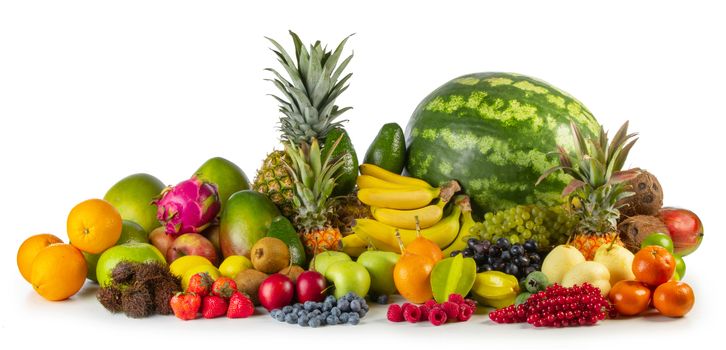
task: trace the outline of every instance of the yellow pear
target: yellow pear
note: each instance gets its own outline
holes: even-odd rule
[[[596,261],[585,261],[576,265],[564,274],[562,281],[562,287],[571,287],[575,285],[581,285],[584,283],[588,283],[600,289],[603,296],[607,296],[611,288],[610,281],[610,274],[606,266]]]
[[[574,247],[569,245],[559,245],[552,250],[545,258],[541,266],[541,270],[547,277],[550,283],[561,283],[564,274],[576,265],[587,260],[580,251]]]
[[[632,269],[634,254],[627,249],[619,245],[603,245],[597,249],[593,261],[603,264],[609,271],[610,275],[610,284],[613,285],[622,280],[634,280],[635,278]]]

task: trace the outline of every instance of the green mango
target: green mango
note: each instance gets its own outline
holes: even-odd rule
[[[306,257],[305,250],[300,237],[290,221],[285,216],[277,216],[272,221],[267,236],[277,238],[283,241],[288,247],[291,257],[292,264],[300,266],[304,268],[306,265]]]
[[[222,209],[223,209],[230,196],[238,191],[250,189],[250,183],[244,171],[232,162],[224,158],[216,157],[208,160],[200,166],[200,168],[193,174],[199,179],[216,185],[217,187]]]
[[[166,187],[160,180],[149,174],[140,173],[131,175],[119,181],[110,188],[105,195],[104,199],[112,204],[119,212],[124,220],[132,221],[138,224],[148,233],[160,225],[156,217],[157,211],[157,206],[151,203],[161,192]]]
[[[335,128],[326,135],[323,151],[326,155],[335,157],[344,153],[344,163],[340,170],[340,174],[333,192],[332,196],[342,196],[350,194],[355,187],[358,174],[358,159],[353,145],[346,131],[341,128]],[[342,134],[342,139],[331,155],[329,150],[336,141]]]
[[[244,190],[235,193],[230,197],[221,215],[219,243],[224,257],[239,255],[250,257],[250,249],[259,239],[266,236],[270,228],[273,219],[280,215],[278,208],[264,194],[251,190]]]
[[[382,126],[379,132],[369,147],[364,158],[364,163],[377,165],[382,168],[397,174],[401,174],[405,165],[406,155],[405,135],[401,127],[396,123],[389,123]]]

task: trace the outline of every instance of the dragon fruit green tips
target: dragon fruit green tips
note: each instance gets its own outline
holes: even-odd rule
[[[216,186],[193,177],[172,187],[168,187],[162,191],[159,198],[153,202],[158,206],[157,219],[164,225],[166,233],[173,236],[189,233],[199,233],[213,222],[220,210],[221,204]]]

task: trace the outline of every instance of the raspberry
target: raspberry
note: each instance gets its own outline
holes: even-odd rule
[[[431,323],[435,326],[439,326],[445,323],[446,323],[448,316],[447,318],[447,313],[440,307],[436,307],[432,309],[431,310],[429,314],[429,319]]]
[[[419,321],[427,321],[429,318],[429,313],[431,309],[427,306],[425,304],[419,306],[421,313]]]
[[[403,311],[403,316],[405,320],[411,323],[417,323],[421,317],[421,310],[416,306],[412,304],[409,304],[404,306]]]
[[[448,300],[450,302],[457,303],[455,304],[460,304],[464,303],[465,300],[464,299],[460,294],[450,294]]]
[[[474,311],[473,309],[466,305],[460,305],[459,308],[460,306],[459,312],[457,318],[458,321],[464,322],[468,321],[471,317]]]
[[[449,301],[442,303],[441,308],[446,312],[448,319],[450,319],[455,320],[458,316],[460,307],[459,306],[459,305],[453,302],[447,302]]]
[[[440,305],[433,299],[427,301],[423,304],[426,306],[430,309],[432,309],[437,306]]]
[[[388,309],[387,312],[387,319],[392,322],[400,322],[404,321],[403,312],[401,306],[397,304],[391,304]]]
[[[475,301],[471,299],[465,299],[463,303],[467,305],[475,311],[477,309],[477,305],[476,301]]]

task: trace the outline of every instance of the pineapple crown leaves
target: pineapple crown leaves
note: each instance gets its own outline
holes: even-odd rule
[[[323,227],[328,219],[325,214],[330,206],[330,197],[340,175],[339,171],[344,164],[344,159],[340,156],[335,157],[331,156],[342,139],[342,134],[330,147],[330,151],[323,152],[317,140],[313,137],[311,145],[303,142],[298,146],[294,143],[289,141],[285,143],[285,150],[290,158],[291,163],[283,163],[294,182],[295,188],[295,196],[293,196],[293,205],[298,211],[298,219],[310,221],[309,223],[302,225],[308,228]]]
[[[558,171],[562,171],[574,178],[564,189],[562,195],[567,196],[581,188],[586,187],[592,190],[602,187],[623,183],[639,175],[638,170],[622,170],[628,155],[637,140],[637,133],[628,134],[627,130],[629,123],[625,122],[620,128],[611,141],[608,144],[608,135],[600,125],[598,139],[585,139],[576,124],[571,123],[571,130],[573,135],[575,147],[574,155],[570,155],[563,146],[558,146],[556,153],[559,159],[559,165],[551,168],[544,172],[537,181],[537,185],[550,175]]]
[[[573,195],[581,200],[579,205],[574,207],[574,212],[580,219],[578,226],[584,231],[598,233],[614,231],[617,226],[617,222],[620,216],[620,209],[623,205],[614,204],[621,200],[633,195],[634,193],[626,190],[624,183],[619,183],[611,186],[602,186],[592,191],[586,191],[584,187],[574,192]]]
[[[346,120],[336,121],[337,118],[352,107],[339,108],[335,103],[336,98],[342,94],[348,87],[348,81],[353,73],[347,74],[341,78],[343,72],[351,60],[354,54],[348,56],[339,63],[344,46],[352,34],[341,41],[334,51],[330,51],[318,41],[306,48],[297,34],[290,31],[295,47],[295,59],[293,59],[279,43],[273,39],[267,38],[274,46],[272,50],[287,73],[289,80],[284,78],[277,70],[270,68],[265,69],[272,72],[275,78],[266,80],[273,82],[283,96],[272,95],[280,104],[280,112],[284,113],[280,120],[280,129],[282,133],[282,140],[297,143],[305,142],[310,143],[314,137],[322,141],[330,130],[342,125]]]

